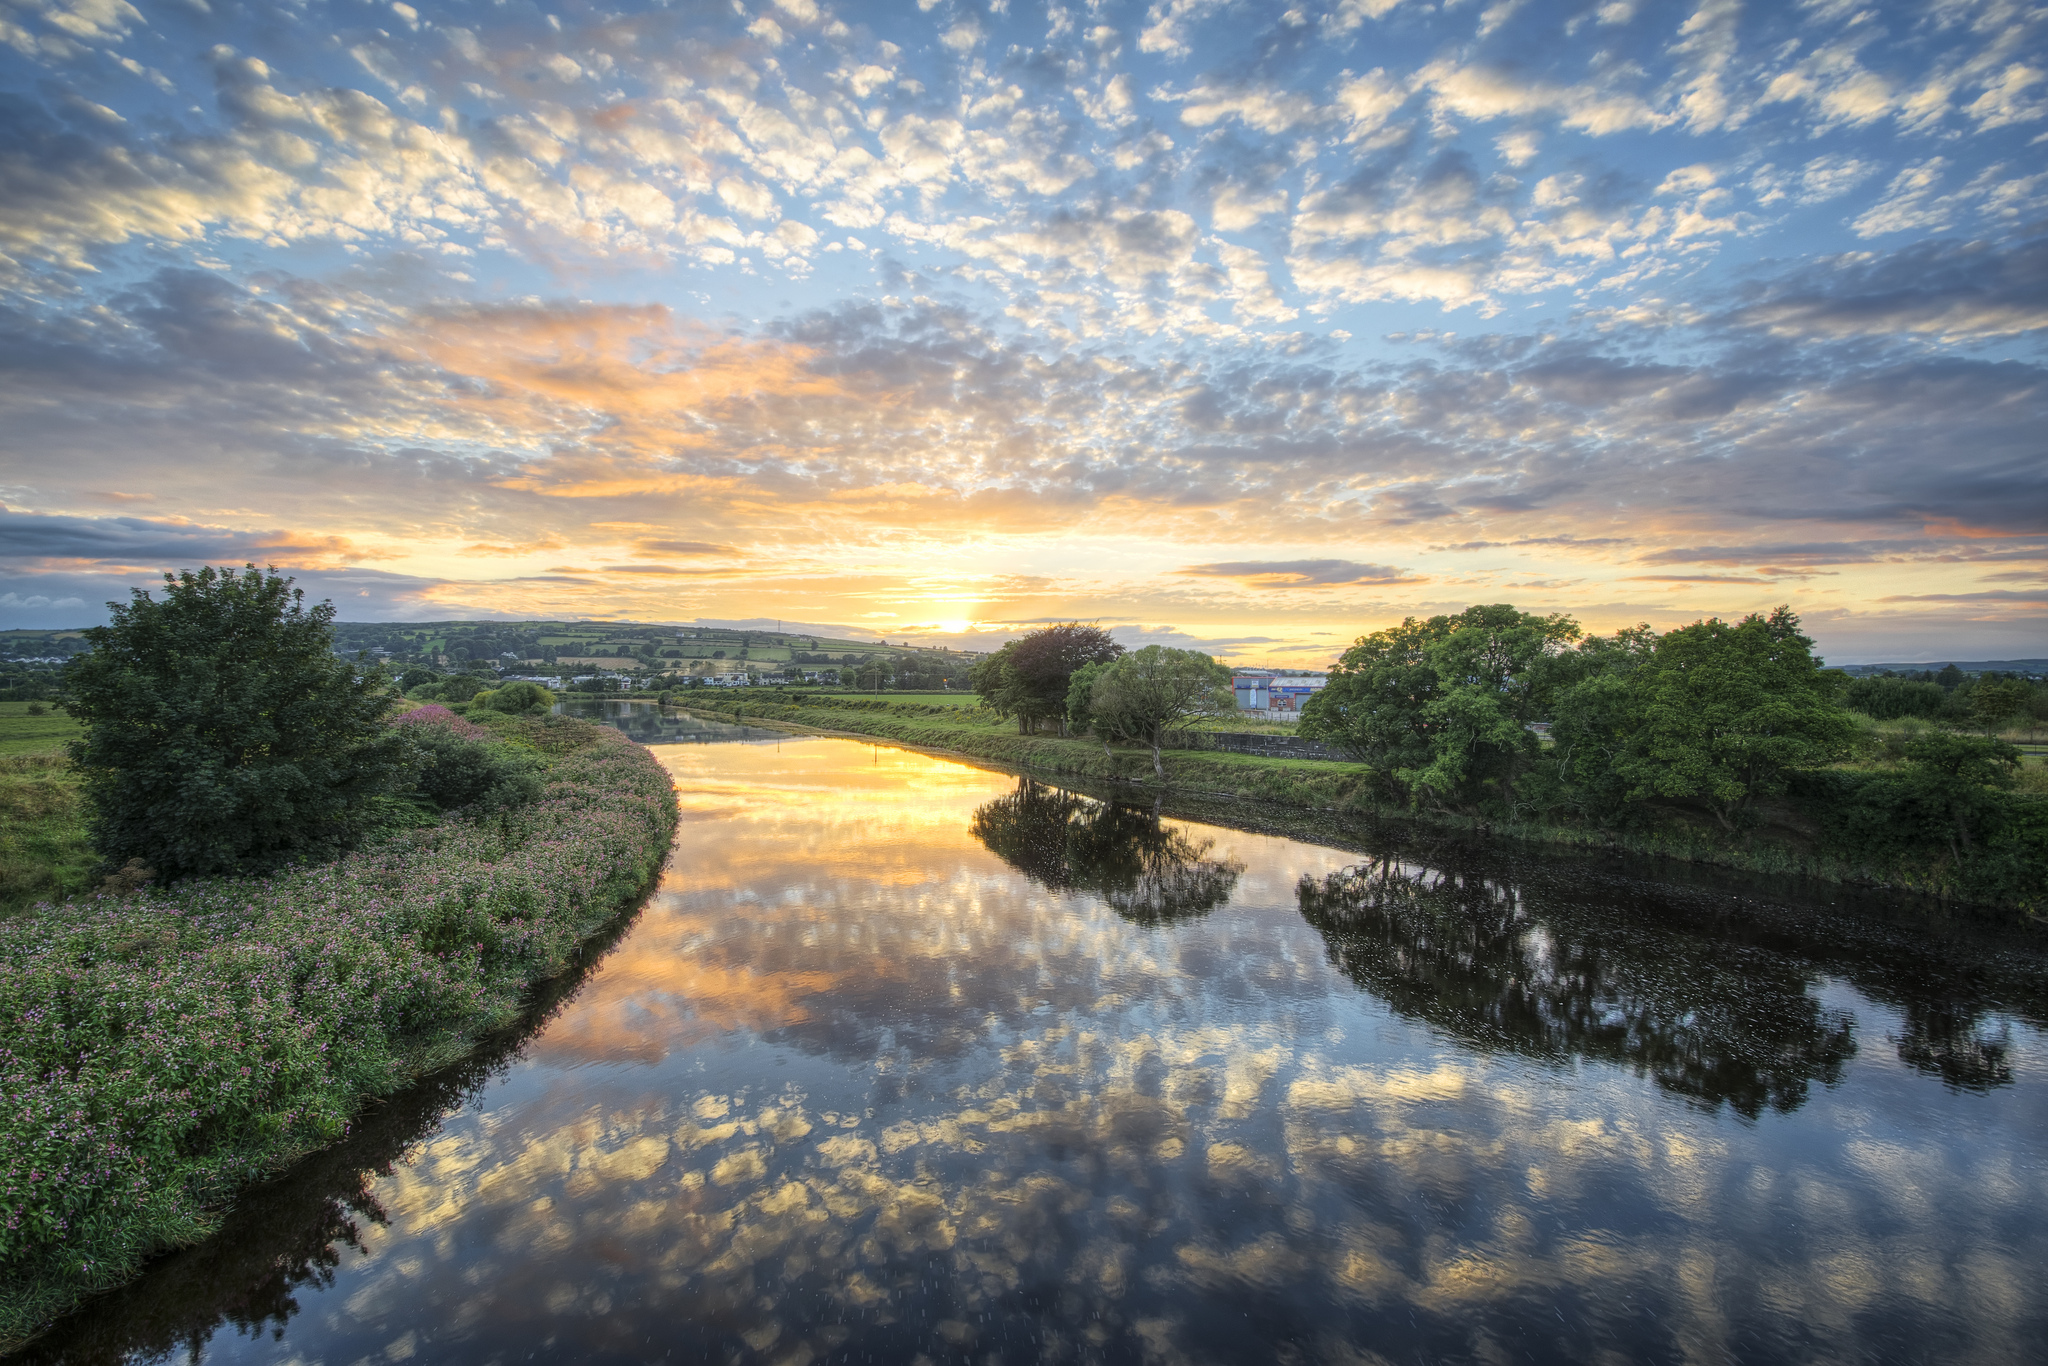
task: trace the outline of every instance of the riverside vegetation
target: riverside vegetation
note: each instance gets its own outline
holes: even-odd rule
[[[97,891],[20,910],[0,930],[0,1350],[21,1342],[86,1295],[127,1280],[150,1254],[203,1237],[238,1190],[344,1135],[364,1105],[453,1060],[521,1015],[536,985],[567,969],[580,946],[631,908],[665,858],[676,820],[672,784],[651,755],[614,730],[544,714],[544,697],[512,696],[462,718],[439,706],[390,717],[396,698],[331,652],[331,606],[305,609],[283,578],[203,572],[170,582],[160,603],[139,592],[72,667],[69,709],[86,727],[73,749],[71,825],[84,816],[102,880]],[[273,688],[298,699],[323,690],[360,704],[290,716],[270,704]],[[249,747],[284,722],[314,730],[336,715],[340,731]],[[251,822],[243,804],[285,802],[298,822]]]
[[[1969,712],[1919,694],[1938,685],[1893,679],[1852,680],[1821,665],[1789,608],[1731,623],[1712,620],[1660,634],[1645,626],[1589,638],[1567,617],[1540,617],[1492,604],[1362,636],[1305,708],[1299,733],[1346,751],[1354,763],[1290,760],[1203,750],[1200,733],[1164,727],[1228,708],[1227,695],[1201,692],[1207,656],[1152,647],[1127,656],[1094,628],[1065,624],[997,653],[975,672],[983,707],[963,713],[948,707],[799,693],[729,706],[678,696],[685,705],[745,719],[851,732],[979,757],[1042,773],[1091,777],[1292,807],[1415,821],[1545,842],[1623,848],[1682,859],[1895,887],[2038,914],[2048,902],[2048,774],[1993,732],[2028,714],[2040,693],[2019,679],[1977,685]],[[1137,656],[1151,656],[1147,676],[1181,655],[1178,701],[1133,705],[1143,690],[1114,691],[1100,680]],[[1173,749],[1171,764],[1114,749],[1112,740]],[[1892,694],[1908,688],[1915,711],[1897,712]],[[1857,701],[1888,713],[1883,720],[1849,706]]]

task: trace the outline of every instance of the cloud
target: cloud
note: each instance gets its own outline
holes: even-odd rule
[[[1188,566],[1175,572],[1185,575],[1233,579],[1255,588],[1319,588],[1371,583],[1376,584],[1415,582],[1405,571],[1393,567],[1334,559],[1275,562],[1225,562]]]
[[[2048,172],[2016,176],[2004,162],[1982,168],[1965,184],[1946,194],[1936,192],[1946,182],[1951,164],[1948,157],[1933,156],[1900,170],[1888,185],[1884,199],[1855,219],[1851,227],[1861,237],[1870,238],[1911,231],[1942,231],[1953,227],[1967,213],[1983,218],[2015,222],[2039,208],[2048,197]]]
[[[1522,118],[1555,117],[1562,126],[1599,137],[1634,129],[1658,129],[1673,123],[1677,116],[1659,111],[1641,96],[1616,85],[1589,82],[1558,84],[1529,79],[1507,68],[1440,60],[1423,67],[1414,78],[1416,85],[1429,91],[1437,107],[1446,114],[1485,122],[1505,117]]]
[[[1915,336],[1948,341],[2016,336],[2048,326],[2048,236],[2012,242],[1924,242],[1876,259],[1865,254],[1819,262],[1756,291],[1760,297],[1724,315],[1729,326],[1757,328],[1785,337]]]
[[[695,555],[732,555],[738,553],[733,546],[716,543],[663,539],[641,539],[634,542],[636,552],[648,555],[690,556]]]
[[[26,513],[0,507],[0,559],[40,565],[104,564],[150,568],[195,567],[205,563],[286,562],[356,558],[362,554],[346,538],[275,531],[244,532],[222,527],[129,517],[94,518]]]
[[[1947,574],[1925,592],[1970,591],[1980,571],[2042,564],[2043,284],[2037,18],[1852,23],[1846,9],[1600,5],[1579,12],[1349,0],[1312,11],[1159,0],[1121,18],[1063,5],[1043,29],[1003,10],[905,6],[885,39],[807,0],[543,19],[370,7],[335,17],[331,52],[293,24],[221,24],[195,7],[94,2],[9,9],[0,119],[0,494],[10,508],[79,521],[63,544],[90,558],[15,560],[27,575],[152,564],[151,551],[378,565],[418,579],[420,600],[588,612],[950,621],[909,588],[933,564],[974,572],[989,614],[1168,622],[1193,611],[1265,613],[1365,613],[1342,558],[1366,546],[1439,592],[1515,590],[1623,614],[1666,593],[1634,573],[1774,580],[1844,556],[1821,597],[1925,631],[1949,630],[1933,607],[1874,606],[1904,572]],[[1243,566],[1295,566],[1271,581],[1195,572],[1225,545]],[[1696,582],[1688,596],[1713,611],[1766,584]],[[1023,587],[1014,572],[1058,543],[1062,575]],[[630,564],[633,572],[550,574],[547,563]],[[81,594],[10,583],[20,601]],[[1728,561],[1651,557],[1720,548]]]

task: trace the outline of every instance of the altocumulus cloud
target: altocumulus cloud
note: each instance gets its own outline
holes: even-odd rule
[[[2044,565],[2048,175],[2038,168],[2048,89],[2035,70],[2048,15],[1999,0],[1954,0],[1935,24],[1916,6],[1563,5],[1148,4],[1060,7],[636,1],[552,20],[457,0],[395,7],[334,0],[147,7],[54,0],[0,18],[0,500],[9,613],[40,612],[165,565],[272,560],[331,580],[345,611],[523,611],[1006,623],[1098,615],[1274,652],[1350,635],[1401,593],[1520,591],[1612,623],[1769,607],[1794,566],[1827,642],[1913,631],[1994,644],[2039,636],[2039,605],[1984,578]]]
[[[1327,587],[1358,584],[1384,584],[1416,581],[1398,568],[1333,559],[1279,562],[1222,562],[1184,567],[1177,572],[1186,575],[1239,580],[1256,587]]]

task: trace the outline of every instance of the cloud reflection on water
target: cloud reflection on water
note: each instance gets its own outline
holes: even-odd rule
[[[1527,885],[1396,864],[1348,875],[1342,851],[1131,812],[941,759],[836,740],[664,749],[686,813],[673,866],[642,918],[511,1072],[371,1185],[387,1218],[286,1327],[284,1350],[310,1361],[577,1359],[1115,1361],[1807,1358],[1912,1340],[1938,1356],[2020,1360],[2045,1304],[2033,1269],[2045,1256],[2040,1033],[1979,1002],[1962,1032],[2004,1029],[2006,1086],[1940,1088],[1899,1050],[1861,1046],[1912,1023],[1843,983],[1863,970],[1736,934],[1724,941],[1587,884]],[[1197,894],[1194,915],[1118,913],[1117,891],[1189,864],[1228,884],[1226,907]],[[252,1340],[214,1338],[209,1360],[272,1359]]]

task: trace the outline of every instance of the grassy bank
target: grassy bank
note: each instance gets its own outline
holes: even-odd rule
[[[264,879],[209,879],[37,908],[0,925],[0,1277],[0,1351],[19,1343],[85,1295],[125,1281],[149,1254],[203,1237],[236,1191],[344,1135],[363,1105],[456,1058],[521,1015],[535,984],[562,972],[583,942],[631,907],[664,860],[676,817],[671,782],[650,754],[608,728],[552,719],[501,723],[493,728],[540,751],[549,762],[541,799],[523,807],[406,831],[346,858]]]
[[[93,884],[96,856],[88,844],[81,785],[62,754],[0,755],[0,918],[11,916],[40,901],[57,900],[83,891]]]
[[[1701,812],[1677,803],[1646,804],[1643,818],[1624,831],[1595,826],[1477,819],[1384,806],[1374,801],[1366,765],[1181,750],[1166,753],[1167,792],[1257,805],[1265,819],[1284,829],[1290,813],[1326,813],[1430,830],[1468,833],[1564,847],[1607,849],[1775,875],[1789,875],[1951,897],[1958,895],[1954,864],[1911,848],[1850,848],[1792,799],[1760,803],[1752,827],[1728,832]],[[688,710],[725,719],[868,736],[993,762],[1036,775],[1103,782],[1149,791],[1155,788],[1149,751],[1120,747],[1107,754],[1099,741],[1017,734],[1015,725],[984,710],[960,711],[911,703],[815,697],[800,700],[693,703]],[[2023,877],[2007,880],[2020,889],[1980,900],[2038,914],[2041,889]]]
[[[95,857],[87,844],[80,784],[70,771],[63,750],[64,743],[81,732],[76,720],[43,704],[0,702],[0,919],[38,902],[63,898],[93,886]]]

